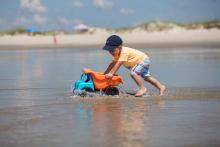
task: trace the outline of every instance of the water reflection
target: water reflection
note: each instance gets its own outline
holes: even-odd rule
[[[209,146],[212,139],[218,145],[220,142],[215,140],[220,132],[215,129],[220,129],[218,125],[217,125],[220,120],[218,116],[219,106],[219,101],[198,101],[194,100],[172,101],[167,101],[155,100],[157,101],[133,100],[109,99],[107,100],[100,100],[96,101],[90,100],[79,103],[80,107],[78,107],[81,121],[73,120],[74,123],[81,122],[80,127],[82,132],[86,131],[86,135],[84,136],[85,142],[89,143],[92,146],[123,146],[127,147],[140,146],[178,146],[202,145]],[[208,124],[201,129],[198,124]],[[213,109],[209,109],[211,105]],[[210,132],[207,135],[206,131]],[[81,146],[85,145],[83,142]],[[192,127],[195,131],[192,131]]]
[[[121,146],[130,147],[137,146],[141,147],[146,145],[151,142],[151,136],[150,131],[152,124],[152,114],[151,116],[152,111],[157,112],[165,106],[165,101],[140,101],[127,100],[127,101],[116,99],[117,100],[111,99],[105,99],[107,100],[102,100],[94,102],[87,101],[82,104],[81,102],[79,107],[81,121],[87,121],[91,122],[90,129],[84,130],[91,134],[87,131],[91,131],[92,143],[102,143],[106,146],[110,145],[111,146]]]

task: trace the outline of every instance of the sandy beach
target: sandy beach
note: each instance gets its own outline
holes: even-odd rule
[[[55,36],[34,35],[36,36],[26,35],[18,35],[10,36],[8,35],[0,36],[0,49],[17,49],[40,48],[101,48],[105,42],[106,39],[109,35],[114,34],[120,35],[124,41],[124,45],[128,45],[134,47],[140,47],[138,48],[145,47],[158,48],[185,47],[216,48],[220,47],[220,29],[201,29],[189,30],[182,28],[174,28],[170,30],[162,31],[155,31],[151,32],[144,30],[140,28],[136,28],[135,30],[122,32],[107,31],[103,29],[96,30],[95,32],[91,32],[80,34],[59,35]]]

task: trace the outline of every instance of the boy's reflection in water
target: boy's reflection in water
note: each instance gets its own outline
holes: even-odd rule
[[[142,100],[135,101],[131,100],[126,101],[122,100],[107,99],[99,102],[94,103],[90,106],[92,110],[91,117],[93,123],[91,131],[91,134],[93,134],[93,138],[95,142],[102,142],[106,145],[127,146],[127,147],[140,146],[144,146],[151,142],[151,135],[148,133],[151,128],[152,122],[152,115],[150,114],[152,110],[152,102],[153,104],[153,109],[158,109],[158,110],[165,105],[164,101],[151,102]],[[152,111],[158,111],[154,110]]]

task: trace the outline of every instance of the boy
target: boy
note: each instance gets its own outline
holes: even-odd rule
[[[133,79],[136,83],[140,89],[136,92],[135,96],[139,97],[145,94],[147,91],[142,80],[142,78],[146,81],[147,81],[159,89],[159,96],[164,95],[166,88],[165,86],[161,84],[158,80],[151,75],[150,76],[149,67],[150,61],[148,55],[142,52],[135,49],[130,48],[123,46],[123,42],[121,38],[117,35],[113,35],[108,38],[104,47],[103,46],[103,50],[109,51],[109,52],[113,57],[113,59],[104,73],[107,79],[108,78],[112,78],[112,77],[120,67],[122,64],[127,68],[131,70],[130,74]]]

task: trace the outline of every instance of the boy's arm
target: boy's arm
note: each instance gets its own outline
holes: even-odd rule
[[[108,78],[112,78],[113,76],[119,68],[123,63],[123,61],[117,61],[117,63],[116,61],[114,65],[111,69],[110,72],[105,75],[107,79]]]
[[[116,63],[117,62],[112,61],[109,65],[105,72],[103,73],[105,74],[109,73]]]

